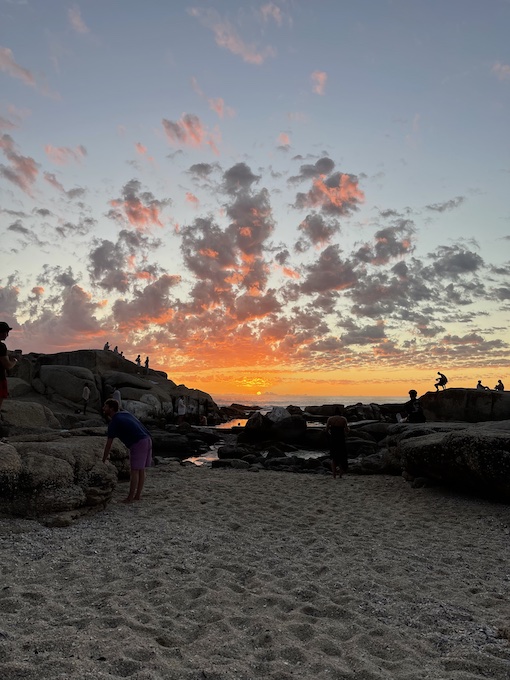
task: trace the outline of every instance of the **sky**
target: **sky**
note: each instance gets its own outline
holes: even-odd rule
[[[478,379],[492,388],[500,377],[509,384],[510,263],[510,0],[277,0],[273,2],[126,0],[0,0],[0,319],[12,325],[8,348],[47,353],[117,345],[127,358],[150,356],[150,366],[166,371],[174,382],[209,392],[214,397],[280,397],[284,395],[405,395],[412,386],[421,394],[432,387],[438,370],[448,374],[450,387],[474,387]]]

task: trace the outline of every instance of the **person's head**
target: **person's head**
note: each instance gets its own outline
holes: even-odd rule
[[[481,384],[481,380],[478,380],[478,384]]]
[[[0,322],[0,339],[4,340],[5,339],[6,339],[9,334],[10,330],[12,330],[12,328],[5,322]]]
[[[409,395],[411,399],[416,399],[417,397],[417,391],[413,389],[409,391]]]
[[[119,410],[120,406],[118,401],[110,398],[106,400],[103,406],[103,413],[108,417],[113,417]]]

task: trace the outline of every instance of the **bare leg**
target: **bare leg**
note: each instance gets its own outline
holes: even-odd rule
[[[145,469],[137,471],[139,472],[138,479],[138,483],[134,497],[135,502],[136,501],[140,500],[142,491],[144,486],[146,471],[145,473]]]
[[[137,490],[139,483],[140,470],[131,470],[130,475],[130,487],[128,495],[123,502],[126,503],[131,503],[135,498],[135,494]]]
[[[334,479],[336,479],[337,473],[337,467],[336,463],[332,457],[331,460],[331,468],[332,474]]]

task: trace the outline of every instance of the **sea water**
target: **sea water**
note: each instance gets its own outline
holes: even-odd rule
[[[403,396],[309,396],[294,395],[276,396],[269,398],[265,397],[250,399],[243,397],[239,399],[215,399],[215,403],[219,406],[229,406],[233,403],[256,407],[263,413],[268,413],[274,407],[280,407],[297,406],[304,410],[308,406],[318,406],[335,404],[347,406],[359,403],[366,404],[387,404],[404,403],[408,399]],[[223,444],[212,446],[210,451],[200,456],[187,459],[197,465],[201,465],[209,463],[217,458],[217,448]],[[236,418],[215,427],[215,429],[229,429],[235,426],[244,427],[248,419]],[[296,453],[304,457],[314,457],[324,455],[323,452],[307,452]],[[313,427],[314,423],[308,423],[309,427]],[[319,422],[318,426],[325,426]]]

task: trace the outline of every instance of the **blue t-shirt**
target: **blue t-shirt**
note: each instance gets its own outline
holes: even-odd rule
[[[138,441],[150,437],[150,433],[140,422],[137,418],[127,411],[122,411],[116,413],[112,418],[108,426],[107,436],[112,439],[116,437],[121,440],[124,445],[129,448]]]

